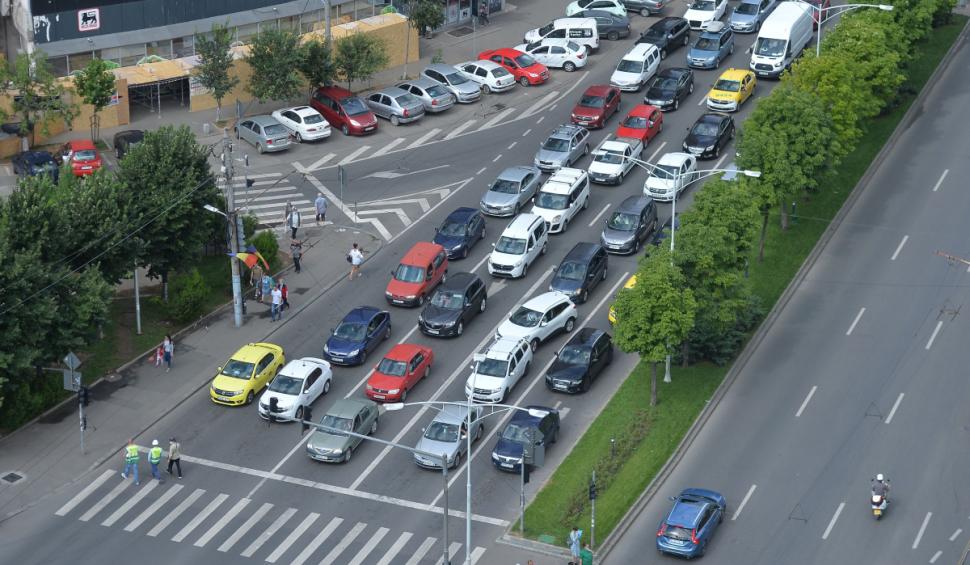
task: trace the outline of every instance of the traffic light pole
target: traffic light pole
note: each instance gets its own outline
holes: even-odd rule
[[[242,294],[239,261],[236,255],[239,251],[239,240],[237,228],[233,180],[233,174],[234,164],[232,156],[232,145],[229,138],[228,128],[223,128],[223,143],[222,166],[225,177],[225,195],[227,207],[226,214],[229,226],[230,238],[229,244],[230,248],[231,275],[233,298],[234,323],[236,328],[241,327],[243,320]]]
[[[590,487],[591,515],[590,542],[590,547],[592,550],[595,546],[595,505],[596,495],[595,472],[595,468],[592,472],[592,477]]]

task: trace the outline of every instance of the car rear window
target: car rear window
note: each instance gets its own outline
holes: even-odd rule
[[[96,152],[93,150],[80,150],[75,152],[73,156],[73,161],[87,161],[96,159]]]
[[[304,123],[310,125],[319,123],[323,122],[323,117],[318,114],[311,114],[303,116]]]
[[[678,526],[673,526],[669,525],[665,531],[665,536],[670,539],[681,540],[686,541],[691,539],[691,530]]]
[[[287,133],[286,128],[280,124],[270,125],[265,127],[264,130],[266,135],[282,135]]]

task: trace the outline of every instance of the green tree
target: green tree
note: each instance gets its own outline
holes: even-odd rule
[[[335,43],[335,56],[337,71],[348,82],[348,88],[351,88],[354,81],[366,80],[385,67],[388,61],[386,45],[382,39],[371,34],[359,33],[354,33],[338,39]]]
[[[196,34],[195,39],[195,48],[199,58],[199,63],[193,71],[194,76],[202,86],[210,90],[217,104],[216,120],[221,121],[222,100],[238,84],[239,79],[229,74],[232,67],[234,58],[231,50],[232,32],[226,25],[213,24],[210,35]]]
[[[326,86],[332,83],[336,73],[336,67],[334,63],[330,44],[324,40],[313,38],[301,44],[302,54],[298,69],[308,82],[310,96],[317,87]]]
[[[749,178],[741,176],[734,181],[726,181],[719,179],[710,179],[695,193],[692,207],[689,211],[696,222],[705,225],[723,225],[729,232],[734,249],[734,263],[728,266],[737,269],[743,269],[753,248],[758,226],[759,214],[757,203],[751,194]]]
[[[106,62],[98,58],[91,60],[83,70],[74,76],[74,85],[84,101],[93,107],[93,112],[91,118],[91,125],[92,141],[99,139],[100,117],[100,112],[109,105],[115,90],[115,76],[110,71]]]
[[[872,94],[875,107],[869,109],[868,117],[877,113],[895,100],[900,87],[906,79],[902,67],[907,51],[905,34],[897,34],[896,26],[890,14],[877,10],[861,10],[849,17],[843,18],[835,28],[826,35],[825,52],[830,51],[852,61],[852,67],[857,81],[861,81]]]
[[[615,342],[620,349],[626,352],[637,352],[642,360],[650,362],[652,366],[650,405],[654,407],[657,403],[656,381],[657,377],[657,364],[665,359],[672,347],[683,342],[693,326],[697,305],[692,290],[685,286],[685,279],[679,268],[671,263],[671,254],[665,249],[657,249],[642,261],[637,273],[637,283],[634,287],[620,290],[614,305],[618,321],[615,327]]]
[[[250,50],[246,59],[253,71],[246,89],[259,101],[276,100],[280,101],[293,99],[300,95],[303,84],[300,73],[301,64],[304,58],[304,53],[299,43],[299,37],[292,31],[271,29],[261,33],[255,37],[250,45]]]
[[[0,108],[0,119],[7,121],[12,115],[18,118],[23,150],[27,150],[33,142],[34,126],[39,126],[41,132],[45,135],[49,134],[51,123],[61,120],[69,127],[78,114],[78,106],[66,99],[71,91],[63,82],[53,75],[45,54],[38,50],[30,54],[20,53],[12,63],[0,65],[0,87],[12,100],[10,113],[6,108]]]
[[[435,29],[441,26],[444,22],[444,13],[441,4],[432,0],[412,0],[408,5],[408,26],[416,31],[420,37],[427,29]],[[407,66],[409,61],[410,39],[411,35],[409,31],[406,39],[404,69],[404,76],[401,78],[406,78],[407,72]]]

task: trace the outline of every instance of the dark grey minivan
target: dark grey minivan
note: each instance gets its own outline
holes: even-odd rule
[[[601,234],[601,243],[608,252],[619,254],[633,254],[639,251],[641,243],[647,239],[657,228],[658,221],[656,207],[652,198],[645,195],[636,195],[625,198],[607,220]]]
[[[602,245],[586,242],[580,242],[575,245],[556,268],[548,290],[561,292],[569,296],[574,303],[586,303],[589,293],[602,281],[606,279],[608,266],[608,255]]]

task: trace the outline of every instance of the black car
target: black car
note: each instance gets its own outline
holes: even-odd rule
[[[485,221],[479,210],[467,207],[461,207],[450,213],[440,227],[436,228],[436,234],[432,241],[444,247],[450,259],[458,259],[467,257],[471,248],[479,241],[485,237]]]
[[[656,22],[641,34],[636,43],[650,43],[656,45],[660,50],[662,59],[666,57],[668,53],[678,48],[689,44],[689,25],[687,19],[680,17],[664,17]]]
[[[418,318],[418,326],[423,333],[434,336],[461,336],[464,330],[464,325],[476,316],[486,310],[487,292],[484,282],[477,275],[470,273],[455,273],[439,285]]]
[[[585,10],[572,17],[583,18],[592,18],[596,20],[597,30],[599,37],[613,41],[628,37],[631,32],[630,22],[628,17],[624,17],[601,10]]]
[[[55,182],[59,179],[59,167],[60,163],[54,158],[52,154],[46,151],[26,151],[17,154],[12,157],[12,164],[14,173],[20,177],[37,176],[35,175],[50,174]]]
[[[683,150],[701,158],[708,158],[715,159],[719,157],[722,149],[735,137],[735,126],[733,118],[729,115],[717,113],[706,113],[701,116],[689,130],[688,134],[683,144]]]
[[[657,229],[658,221],[656,206],[652,198],[642,194],[629,196],[620,204],[606,221],[601,236],[601,243],[609,253],[624,254],[629,253],[634,254],[639,251],[641,243]]]
[[[536,446],[544,447],[557,442],[560,428],[560,416],[558,410],[548,407],[535,405],[531,405],[522,410],[515,410],[510,421],[502,431],[498,433],[499,439],[492,453],[492,462],[499,469],[512,472],[520,472],[524,446],[531,442]]]
[[[551,390],[570,393],[585,392],[589,390],[591,383],[613,359],[612,337],[604,331],[595,328],[585,327],[578,332],[557,352],[555,360],[545,376],[546,387]]]
[[[660,70],[649,85],[644,98],[644,103],[654,106],[664,111],[679,109],[680,102],[687,98],[694,91],[694,75],[691,69],[684,67],[672,67]]]
[[[600,244],[584,242],[580,242],[575,245],[556,268],[548,290],[561,292],[571,297],[574,303],[585,303],[591,290],[602,281],[606,279],[608,264],[608,256],[605,249]]]
[[[115,134],[113,138],[113,145],[117,159],[122,159],[131,147],[141,142],[144,138],[144,131],[140,130],[125,130]]]

